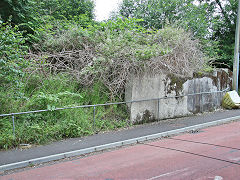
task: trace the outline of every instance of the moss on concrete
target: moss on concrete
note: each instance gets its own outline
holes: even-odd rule
[[[138,115],[137,114],[137,118],[135,120],[134,124],[142,124],[152,122],[157,121],[157,120],[149,110],[145,110],[142,116]]]
[[[175,91],[177,96],[181,94],[179,93],[181,93],[183,89],[183,84],[190,78],[185,78],[179,77],[173,74],[168,74],[164,83],[166,88],[165,91],[168,95],[169,94],[173,91]],[[168,81],[170,80],[170,82],[168,85]]]

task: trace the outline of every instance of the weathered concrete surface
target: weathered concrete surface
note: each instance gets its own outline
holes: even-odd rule
[[[146,74],[140,77],[134,77],[131,82],[127,85],[126,90],[126,97],[125,97],[127,101],[136,100],[151,99],[184,95],[205,92],[209,92],[220,91],[231,87],[231,72],[226,69],[219,69],[210,74],[200,75],[195,74],[194,77],[188,78],[182,78],[169,74],[150,75]],[[133,103],[129,106],[131,114],[131,119],[133,122],[146,121],[152,121],[156,119],[163,119],[176,117],[189,115],[190,114],[208,111],[212,111],[219,108],[221,105],[221,101],[224,94],[222,93],[213,93],[211,94],[206,94],[165,99],[140,102]]]

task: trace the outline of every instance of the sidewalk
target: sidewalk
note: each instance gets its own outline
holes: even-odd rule
[[[48,156],[61,153],[97,146],[125,140],[134,138],[153,134],[168,131],[182,128],[195,125],[218,120],[232,117],[240,115],[240,109],[236,110],[228,110],[210,113],[194,116],[161,121],[149,124],[139,125],[132,128],[127,129],[119,131],[98,134],[86,137],[80,138],[76,138],[64,140],[46,145],[34,147],[29,149],[22,150],[20,149],[5,151],[0,151],[0,166],[12,163]]]
[[[94,154],[89,156],[51,163],[48,163],[38,167],[29,168],[0,176],[1,180],[51,180],[55,179],[68,180],[119,180],[126,179],[149,180],[210,180],[239,180],[240,174],[240,121],[239,121],[201,129],[198,133],[186,133],[171,137],[150,141],[139,142],[138,144],[100,153]]]

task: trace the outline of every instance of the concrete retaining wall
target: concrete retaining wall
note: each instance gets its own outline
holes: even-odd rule
[[[131,82],[129,82],[126,88],[126,101],[147,99],[167,97],[183,95],[203,92],[220,91],[227,88],[231,88],[232,74],[229,70],[225,69],[220,69],[209,74],[201,75],[196,75],[192,78],[183,78],[177,77],[172,74],[164,74],[154,75],[154,76],[146,74],[140,77],[134,77]],[[208,111],[212,111],[218,109],[221,105],[221,101],[224,94],[222,93],[213,93],[211,94],[207,94],[191,96],[179,97],[166,99],[156,100],[141,102],[132,103],[129,107],[131,114],[131,119],[133,122],[148,121],[153,121],[157,119],[162,119],[171,118],[189,115],[194,113],[198,113]]]

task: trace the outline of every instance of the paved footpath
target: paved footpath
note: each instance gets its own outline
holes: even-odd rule
[[[69,161],[61,162],[51,165],[46,165],[42,167],[27,170],[4,176],[0,176],[0,180],[53,180],[57,179],[64,180],[91,179],[116,180],[119,179],[136,179],[155,180],[159,179],[180,180],[230,180],[240,180],[240,122],[232,122],[232,123],[204,129],[196,133],[188,133],[173,137],[150,142],[146,142],[132,146],[120,148],[120,149],[93,155],[87,157]]]

